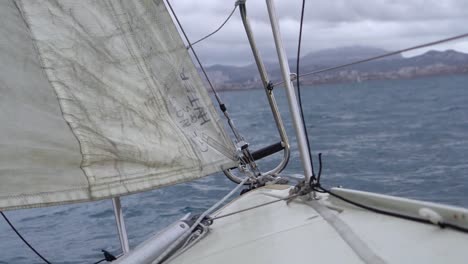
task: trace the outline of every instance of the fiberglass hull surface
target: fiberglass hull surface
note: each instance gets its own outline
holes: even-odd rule
[[[450,229],[374,213],[350,205],[324,194],[319,201],[305,201],[297,199],[287,204],[284,200],[254,209],[215,220],[207,236],[181,255],[170,261],[171,264],[186,263],[221,263],[225,264],[252,263],[384,263],[464,263],[468,258],[468,234]],[[440,214],[444,220],[466,228],[468,221],[468,210],[460,208],[343,189],[334,189],[335,192],[350,199],[396,212],[417,216],[420,208],[428,208]],[[239,197],[217,212],[214,216],[226,214],[288,196],[289,187],[276,185],[252,191]]]

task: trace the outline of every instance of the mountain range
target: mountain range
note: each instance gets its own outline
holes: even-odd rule
[[[452,50],[438,51],[431,50],[421,55],[407,58],[400,55],[400,54],[369,62],[340,69],[316,74],[301,78],[301,84],[313,84],[347,82],[361,82],[366,80],[387,79],[404,79],[446,74],[468,74],[468,54]],[[357,46],[351,46],[324,50],[313,52],[301,57],[301,73],[311,72],[388,53],[386,50],[371,47]],[[217,89],[249,89],[262,87],[259,75],[255,64],[244,66],[214,65],[206,68],[208,74]],[[280,70],[278,64],[267,60],[265,64],[269,77],[274,83],[280,80]],[[292,58],[289,62],[292,72],[295,72],[296,60]]]

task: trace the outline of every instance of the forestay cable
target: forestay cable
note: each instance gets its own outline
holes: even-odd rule
[[[227,119],[228,123],[238,142],[242,141],[243,139],[242,137],[235,127],[227,111],[227,109],[225,105],[222,101],[214,87],[214,86],[211,81],[196,52],[192,45],[188,45],[191,50],[199,66],[209,85],[216,99],[221,110]],[[191,43],[174,10],[169,0],[166,0],[167,3],[178,25],[182,32],[187,43]]]
[[[244,140],[242,136],[234,125],[233,120],[231,119],[226,106],[222,101],[210,79],[197,54],[192,44],[188,46],[191,50],[213,93],[219,106],[225,117],[230,128],[233,133],[236,140],[237,146],[246,158],[248,162],[247,163],[253,172],[257,175],[261,174],[249,150],[248,145]],[[166,1],[175,19],[185,38],[186,42],[190,44],[190,41],[177,16],[169,0]],[[236,8],[239,3],[238,0],[235,4]]]

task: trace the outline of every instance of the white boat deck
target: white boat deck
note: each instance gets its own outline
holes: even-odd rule
[[[304,202],[298,199],[288,204],[282,201],[215,220],[207,236],[181,255],[168,262],[172,264],[183,263],[224,264],[255,263],[259,264],[292,263],[468,263],[468,234],[446,228],[442,229],[435,225],[420,223],[374,213],[360,209],[324,195],[320,201],[310,201]],[[402,212],[417,211],[412,215],[417,215],[420,208],[431,208],[444,217],[451,216],[461,226],[468,226],[468,210],[415,201],[365,193],[337,189],[336,193],[349,197],[355,201],[366,202],[380,207],[398,209]],[[287,186],[273,186],[252,191],[236,199],[215,214],[222,215],[287,196],[288,192]]]

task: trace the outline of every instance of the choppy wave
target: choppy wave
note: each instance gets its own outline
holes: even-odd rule
[[[468,207],[468,109],[468,90],[465,86],[468,81],[468,76],[453,76],[403,81],[379,81],[364,83],[360,85],[329,85],[303,89],[305,111],[313,152],[323,152],[324,165],[323,180],[325,185],[332,186],[341,185],[346,187]],[[17,227],[37,249],[54,263],[92,263],[102,258],[100,250],[105,249],[118,254],[120,249],[110,200],[92,203],[7,212]],[[121,198],[131,245],[135,246],[157,231],[189,212],[199,213],[210,206],[229,191],[234,185],[220,174],[192,182]],[[278,136],[262,90],[227,92],[221,95],[228,106],[236,124],[254,149],[278,142]],[[0,263],[39,263],[39,261],[4,223],[0,220]],[[298,152],[294,151],[286,173],[293,174],[301,172]],[[295,144],[289,113],[282,111],[287,126],[293,148]],[[267,158],[258,165],[266,169],[273,167],[280,157]],[[281,110],[287,110],[286,100],[283,91],[277,90]]]

